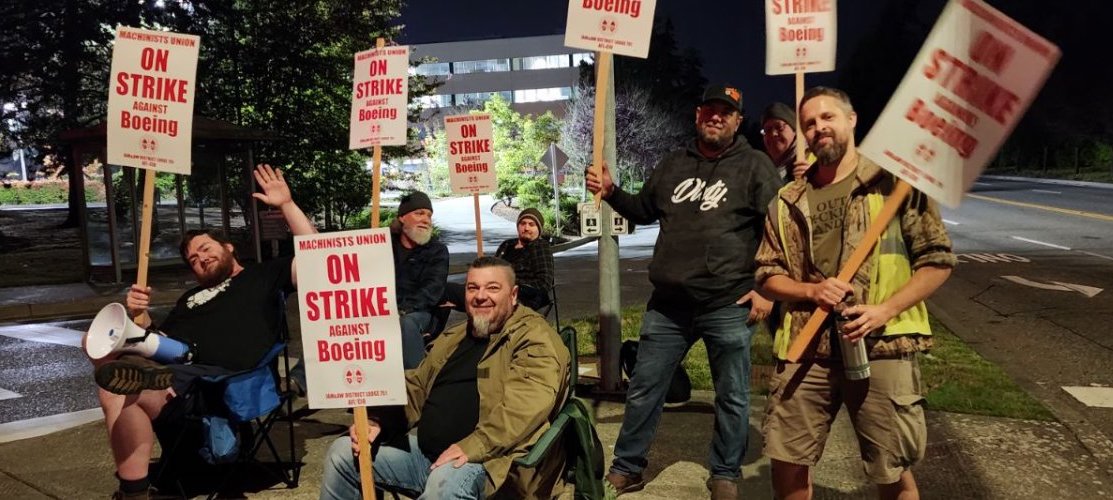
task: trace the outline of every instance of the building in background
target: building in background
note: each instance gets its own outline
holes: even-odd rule
[[[496,93],[512,104],[513,109],[524,114],[541,114],[548,110],[561,117],[579,77],[579,66],[581,62],[591,63],[593,54],[564,46],[564,34],[554,35],[418,44],[411,45],[411,60],[417,63],[432,57],[434,62],[417,65],[416,73],[436,78],[443,83],[432,96],[422,98],[426,119],[437,118],[480,107]]]

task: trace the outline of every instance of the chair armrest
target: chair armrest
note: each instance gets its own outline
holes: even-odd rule
[[[549,453],[554,446],[558,446],[565,430],[570,421],[569,416],[562,411],[534,445],[526,456],[516,459],[515,464],[520,467],[531,468],[536,467]]]

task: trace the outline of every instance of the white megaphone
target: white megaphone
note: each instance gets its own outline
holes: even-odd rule
[[[164,364],[187,363],[191,357],[189,345],[161,334],[157,331],[144,329],[131,321],[124,306],[118,303],[111,303],[102,308],[93,321],[83,339],[83,347],[87,355],[94,360],[101,359],[115,352],[128,352],[137,354]]]

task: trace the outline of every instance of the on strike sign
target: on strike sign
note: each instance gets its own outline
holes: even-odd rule
[[[656,0],[569,0],[565,40],[565,46],[594,51],[600,51],[646,59],[649,50]]]
[[[473,194],[490,193],[497,190],[494,154],[492,148],[492,124],[490,114],[468,114],[445,117],[445,122],[451,190],[458,194]]]
[[[929,196],[954,208],[1011,131],[1041,87],[1061,54],[1056,46],[979,0],[952,0],[947,6],[904,79],[859,149],[864,154]]]
[[[143,168],[188,175],[191,169],[191,143],[195,80],[200,41],[198,36],[161,31],[153,31],[117,26],[110,75],[107,126],[107,159],[110,164]]]
[[[836,0],[766,0],[766,32],[767,36],[766,73],[770,75],[831,71],[835,70],[837,30]]]
[[[308,400],[310,408],[332,408],[405,404],[407,400],[402,360],[402,345],[400,323],[395,296],[395,281],[391,238],[388,228],[295,236],[295,249],[302,336],[308,387]]]
[[[381,145],[405,145],[407,140],[407,117],[409,50],[408,46],[394,46],[360,52],[354,55],[354,72],[350,124],[349,149],[358,149]]]

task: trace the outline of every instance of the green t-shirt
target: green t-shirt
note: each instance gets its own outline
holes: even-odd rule
[[[812,244],[816,267],[826,276],[831,277],[837,276],[843,242],[843,236],[848,199],[853,185],[854,175],[849,175],[842,180],[817,189],[808,184],[807,189],[807,198],[809,205]]]

